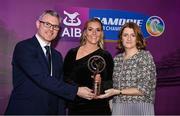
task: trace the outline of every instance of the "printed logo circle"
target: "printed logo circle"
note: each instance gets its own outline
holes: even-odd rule
[[[146,23],[146,29],[148,33],[152,36],[159,36],[163,33],[165,29],[165,25],[164,22],[160,17],[156,16],[152,16],[150,17],[149,17]]]

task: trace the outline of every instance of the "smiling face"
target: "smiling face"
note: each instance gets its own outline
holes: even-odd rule
[[[122,43],[125,49],[137,49],[136,42],[137,44],[137,40],[134,30],[131,28],[127,27],[123,30],[122,35]]]
[[[36,21],[37,32],[38,34],[44,41],[49,42],[50,42],[54,39],[55,39],[58,33],[58,30],[53,27],[54,26],[59,26],[60,24],[60,22],[58,18],[49,14],[45,14],[41,19]]]
[[[146,47],[146,43],[144,39],[143,35],[140,28],[137,24],[132,22],[127,22],[129,23],[124,24],[119,33],[118,48],[121,50],[119,51],[123,51],[129,49],[139,49],[137,50],[145,49]]]
[[[102,33],[103,35],[102,29],[100,23],[96,22],[89,22],[87,26],[87,28],[85,32],[86,40],[86,44],[92,44],[97,45],[100,40],[101,38],[102,40]]]

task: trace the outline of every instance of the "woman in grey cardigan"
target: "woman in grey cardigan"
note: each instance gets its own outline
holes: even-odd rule
[[[130,22],[131,23],[126,23],[122,28],[119,34],[121,39],[119,41],[119,47],[121,51],[124,51],[116,56],[115,55],[114,61],[113,84],[113,88],[105,91],[105,94],[99,96],[98,98],[106,98],[112,96],[114,96],[112,102],[112,115],[154,115],[154,100],[155,96],[156,78],[156,68],[154,63],[153,58],[149,51],[145,51],[145,44],[143,36],[141,31],[137,24]]]

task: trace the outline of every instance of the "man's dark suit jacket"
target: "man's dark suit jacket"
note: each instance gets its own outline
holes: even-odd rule
[[[61,54],[59,52],[52,48],[52,58],[53,70],[53,74],[52,78],[49,74],[48,68],[48,64],[43,51],[36,37],[34,36],[35,37],[20,42],[16,45],[13,56],[12,64],[13,68],[13,90],[11,94],[8,106],[6,111],[5,114],[65,114],[65,100],[73,100],[75,97],[77,93],[77,86],[72,86],[67,84],[63,82],[62,75],[62,68],[63,62]]]

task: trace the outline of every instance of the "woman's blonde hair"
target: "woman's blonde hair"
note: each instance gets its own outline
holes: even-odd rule
[[[89,23],[94,22],[98,22],[100,24],[102,33],[100,38],[98,42],[98,48],[99,46],[102,50],[104,47],[104,36],[103,29],[103,25],[99,19],[97,18],[93,18],[89,20],[85,23],[82,34],[80,38],[80,46],[81,46],[86,44],[86,40],[87,38],[85,33],[86,33],[88,26]]]

